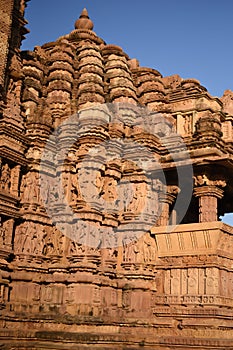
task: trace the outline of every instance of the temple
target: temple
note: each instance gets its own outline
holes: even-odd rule
[[[93,30],[94,25],[85,8],[75,23],[73,31],[52,42],[35,47],[34,51],[21,51],[21,42],[27,32],[24,14],[28,0],[0,0],[1,23],[0,28],[0,215],[0,348],[5,350],[112,349],[167,349],[233,349],[233,228],[220,220],[224,214],[233,212],[233,92],[227,89],[221,98],[213,97],[196,79],[183,79],[177,75],[163,77],[156,69],[141,67],[137,59],[131,58],[118,46],[107,44]]]

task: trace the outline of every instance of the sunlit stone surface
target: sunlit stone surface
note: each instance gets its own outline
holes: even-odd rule
[[[72,32],[51,43],[35,47],[34,51],[20,52],[21,39],[26,34],[24,12],[26,0],[0,0],[1,25],[0,70],[0,152],[1,157],[0,190],[1,225],[0,230],[0,306],[0,344],[4,350],[92,349],[233,349],[233,228],[221,222],[220,216],[233,212],[232,118],[233,114],[233,91],[226,90],[221,100],[213,96],[195,79],[183,79],[177,75],[164,77],[155,69],[141,67],[136,59],[131,59],[119,46],[106,44],[93,30],[93,23],[84,9]]]

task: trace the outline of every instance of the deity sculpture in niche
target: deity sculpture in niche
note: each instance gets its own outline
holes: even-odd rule
[[[21,203],[23,204],[25,203],[30,204],[34,204],[39,203],[39,178],[38,173],[32,172],[30,172],[23,176],[20,192],[21,192]]]
[[[127,233],[129,234],[125,234],[123,240],[122,245],[123,243],[123,262],[138,262],[139,247],[138,246],[138,238],[135,234]]]
[[[155,262],[156,256],[156,245],[154,240],[149,234],[148,232],[141,237],[139,238],[137,242],[128,245],[126,250],[126,254],[125,256],[127,260],[132,262],[139,263],[151,263]]]
[[[138,214],[142,213],[146,203],[147,187],[146,183],[137,183],[133,184],[133,186],[134,191],[133,193],[133,197],[128,207],[128,211],[138,215]]]
[[[51,190],[51,184],[49,180],[49,178],[47,178],[40,181],[40,201],[42,206],[47,205],[51,202],[50,194]]]
[[[92,199],[97,201],[100,199],[102,192],[104,180],[104,174],[105,166],[104,166],[100,168],[93,168],[89,177],[90,181],[90,185],[93,191],[93,195]]]
[[[55,244],[54,244],[52,228],[51,227],[47,227],[44,231],[44,241],[43,250],[43,254],[47,256],[49,255],[53,255],[55,252]]]
[[[131,201],[132,201],[133,195],[133,187],[131,183],[126,181],[125,182],[122,178],[117,187],[117,199],[115,204],[118,209],[119,213],[123,214],[124,212],[128,211],[128,206]]]
[[[37,255],[41,255],[43,250],[44,244],[44,237],[41,237],[41,231],[39,226],[34,223],[31,228],[30,234],[31,236],[31,244],[29,252],[32,254]]]
[[[67,246],[68,238],[63,231],[56,227],[52,226],[51,226],[49,230],[47,228],[47,232],[49,232],[53,246],[54,249],[53,254],[57,255],[62,256],[67,253]]]
[[[21,102],[20,100],[21,96],[21,89],[23,73],[22,72],[22,67],[18,54],[14,54],[12,57],[11,62],[9,69],[9,74],[10,78],[8,86],[7,97],[7,107],[4,113],[7,116],[18,121],[23,122],[20,120],[20,116],[21,108],[20,110]]]
[[[68,256],[77,255],[81,255],[79,254],[83,255],[85,252],[85,247],[80,243],[76,241],[69,239],[68,240],[68,245],[67,252]]]
[[[11,170],[8,164],[6,162],[2,167],[1,172],[0,185],[0,189],[8,192],[10,191],[11,181]]]
[[[184,131],[184,135],[190,135],[192,131],[192,115],[190,114],[188,114],[184,116],[184,126],[183,124]]]
[[[16,252],[21,252],[22,250],[22,245],[24,237],[25,227],[25,225],[27,224],[23,223],[16,227],[16,228],[14,240],[14,248]]]
[[[25,239],[23,246],[23,252],[25,252],[34,255],[39,255],[42,253],[43,245],[43,241],[40,236],[40,231],[38,226],[34,223],[30,226],[30,230],[27,230],[26,236]]]
[[[4,244],[6,248],[6,246],[11,247],[12,245],[12,239],[14,224],[14,219],[10,218],[11,217],[6,217],[2,216],[2,222],[1,220],[2,225],[3,233],[2,231],[3,244]]]
[[[41,230],[41,226],[38,224],[31,222],[25,222],[23,223],[17,227],[15,235],[14,243],[15,251],[18,253],[30,254],[35,255],[41,255],[43,250],[44,244],[44,240],[45,232]]]
[[[63,172],[61,177],[62,189],[63,190],[61,190],[68,201],[69,203],[70,199],[70,177],[71,177],[69,172]]]
[[[81,197],[81,193],[85,195],[85,200],[91,199],[90,198],[91,194],[90,193],[90,187],[89,189],[90,183],[90,177],[92,172],[91,169],[85,168],[83,167],[79,169],[78,170],[77,174],[73,177],[72,181],[73,181],[72,185],[74,189],[73,191],[76,191],[76,198]]]
[[[27,252],[27,254],[30,250],[31,239],[30,234],[30,222],[25,222],[18,226],[16,230],[14,244],[15,249],[18,253]]]
[[[147,233],[143,235],[142,246],[142,252],[143,262],[147,263],[154,262],[156,258],[156,253],[157,249],[155,241],[150,235],[151,234]]]
[[[54,250],[57,255],[63,255],[64,251],[65,244],[66,238],[63,233],[63,232],[59,230],[59,229],[55,227],[51,227],[50,230],[51,230],[51,234],[53,238],[54,244]]]

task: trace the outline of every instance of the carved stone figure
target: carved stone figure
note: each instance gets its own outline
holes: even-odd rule
[[[133,198],[134,189],[131,183],[120,181],[120,182],[117,187],[117,194],[116,207],[117,207],[119,212],[121,213],[126,212],[128,211],[128,207]]]
[[[76,172],[75,174],[71,174],[71,203],[74,204],[76,203],[78,199],[81,199],[81,191],[79,182],[78,175]]]
[[[65,197],[69,197],[66,199],[69,199],[70,185],[70,174],[68,172],[64,172],[61,177],[62,181],[62,189],[63,187]]]
[[[138,242],[138,238],[135,234],[131,233],[133,234],[127,233],[129,234],[125,234],[123,240],[123,249],[124,255],[123,253],[124,258],[124,262],[129,262],[134,263],[139,262],[138,255],[140,251],[139,248]]]
[[[78,255],[82,254],[81,255],[85,253],[85,249],[83,245],[80,243],[76,241],[69,240],[68,251],[68,255]]]
[[[41,178],[43,179],[40,181],[40,196],[41,204],[43,205],[47,205],[49,204],[51,200],[50,196],[51,186],[51,182],[49,177],[45,178]]]
[[[24,239],[24,235],[27,229],[25,228],[30,224],[28,223],[25,223],[21,224],[16,228],[14,242],[14,247],[16,252],[21,252],[23,248],[22,246],[23,244]]]
[[[55,251],[57,255],[63,255],[65,246],[65,238],[64,233],[55,227],[53,230],[54,244]]]
[[[143,255],[143,259],[145,263],[153,262],[155,261],[156,253],[156,246],[155,241],[149,234],[145,234],[143,237],[143,245],[142,249]]]
[[[225,187],[226,185],[226,181],[221,179],[209,179],[206,174],[204,174],[200,175],[194,176],[194,185],[196,186],[200,186],[204,185],[213,186]]]
[[[40,232],[39,228],[35,223],[33,226],[32,224],[30,235],[31,233],[31,246],[30,253],[33,254],[41,255],[43,247],[43,242],[40,236]]]
[[[140,183],[136,183],[134,186],[134,192],[132,200],[129,205],[128,207],[128,211],[130,211],[134,213],[140,214],[144,208],[146,201],[146,193],[147,189],[146,188],[146,184]]]
[[[2,167],[1,171],[0,186],[1,190],[9,191],[10,190],[11,180],[11,170],[8,164],[6,162]]]
[[[29,172],[28,174],[24,175],[21,186],[21,203],[31,203],[31,204],[35,203],[39,203],[39,177],[37,173],[33,172]]]
[[[15,241],[16,248],[17,246],[19,250],[19,252],[26,253],[30,253],[31,251],[31,238],[32,238],[30,234],[30,224],[29,222],[25,222],[21,227],[18,232],[18,240]]]
[[[111,202],[116,200],[117,198],[116,185],[117,187],[117,180],[113,178],[109,177],[105,177],[103,180],[102,195],[103,199],[108,202]]]
[[[190,115],[185,115],[184,118],[184,131],[185,135],[190,135],[192,128],[192,123],[191,125],[192,120],[192,116]]]

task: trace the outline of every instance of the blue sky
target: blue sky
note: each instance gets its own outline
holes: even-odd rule
[[[94,31],[108,43],[120,45],[131,58],[136,58],[140,61],[140,65],[157,69],[164,75],[178,74],[184,78],[196,78],[208,89],[213,96],[222,96],[224,90],[229,89],[233,90],[233,22],[232,18],[233,0],[169,0],[165,1],[157,0],[69,0],[31,0],[26,11],[26,17],[29,23],[28,27],[31,32],[23,43],[23,49],[33,49],[33,46],[56,40],[60,36],[68,33],[74,29],[74,23],[85,6],[88,10],[89,14],[94,23]]]

